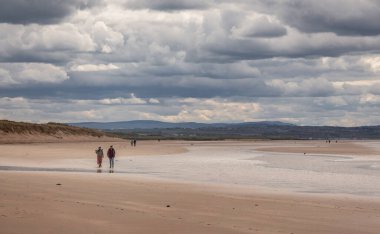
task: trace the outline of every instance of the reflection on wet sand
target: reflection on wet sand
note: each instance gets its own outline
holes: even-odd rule
[[[99,173],[103,173],[102,169],[99,168],[95,170],[96,171],[90,169],[64,168],[50,168],[34,167],[30,167],[10,166],[0,166],[0,171],[31,171],[50,172],[73,172],[88,173],[92,173],[94,172]],[[124,171],[120,171],[108,170],[109,173],[128,173]],[[103,171],[106,172],[107,170]]]

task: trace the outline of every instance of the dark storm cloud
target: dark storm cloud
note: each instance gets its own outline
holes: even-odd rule
[[[380,34],[380,5],[380,1],[374,0],[364,0],[360,1],[354,0],[321,0],[317,1],[311,0],[286,0],[282,1],[266,0],[259,0],[265,12],[270,14],[274,14],[286,23],[304,32],[310,33],[317,32],[333,32],[339,35],[365,35],[367,36]]]
[[[75,57],[75,56],[69,53],[55,52],[50,52],[28,51],[14,51],[13,53],[8,55],[9,56],[0,56],[0,63],[11,63],[9,62],[20,63],[22,62],[27,63],[45,63],[58,64],[63,65],[70,61],[71,58]]]
[[[149,98],[159,98],[178,97],[185,98],[189,97],[198,98],[228,97],[232,96],[253,97],[277,97],[290,96],[305,97],[309,96],[322,97],[334,95],[336,92],[332,85],[332,83],[325,79],[315,79],[286,82],[279,80],[273,82],[257,79],[217,79],[204,77],[184,76],[159,77],[145,76],[124,78],[116,75],[107,75],[107,82],[104,78],[106,73],[95,73],[85,74],[81,72],[73,72],[68,74],[70,79],[64,80],[58,85],[54,85],[47,83],[39,83],[34,85],[6,87],[0,89],[1,95],[16,97],[21,93],[26,97],[30,98],[53,97],[81,99],[91,99],[125,97],[131,93],[135,93],[138,97]]]
[[[205,9],[209,7],[210,7],[213,2],[212,0],[153,0],[155,1],[147,0],[127,0],[126,3],[127,8],[134,9],[149,9],[163,11],[189,10],[194,9]]]
[[[56,23],[60,21],[65,17],[69,15],[78,9],[82,9],[86,8],[91,7],[101,2],[101,0],[2,0],[0,7],[0,22],[4,23],[19,24],[27,24],[34,23],[45,24]]]
[[[380,44],[378,43],[379,37],[368,38],[365,40],[361,38],[352,39],[350,38],[340,38],[330,35],[312,37],[303,35],[299,35],[293,38],[291,37],[272,41],[257,39],[252,39],[216,38],[203,45],[204,52],[202,59],[218,62],[227,62],[245,60],[255,60],[279,57],[293,58],[336,57],[352,53],[370,53],[379,51],[380,47]]]
[[[305,79],[312,77],[329,77],[338,80],[348,80],[352,79],[355,80],[359,77],[368,77],[372,76],[373,72],[368,70],[365,65],[361,64],[358,60],[358,56],[343,56],[339,58],[333,58],[329,57],[323,58],[296,58],[292,59],[288,58],[279,58],[256,60],[249,62],[251,66],[259,68],[262,75],[260,77],[268,79],[280,79],[284,80]],[[342,73],[344,73],[344,77],[340,77]]]

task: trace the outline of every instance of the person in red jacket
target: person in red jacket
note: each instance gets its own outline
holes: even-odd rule
[[[114,159],[116,155],[115,149],[114,149],[112,145],[111,145],[107,152],[107,155],[109,159],[110,167],[110,168],[114,168]]]
[[[103,167],[102,166],[102,162],[104,155],[103,153],[103,149],[99,146],[100,147],[96,150],[95,151],[97,155],[97,163],[99,168]]]

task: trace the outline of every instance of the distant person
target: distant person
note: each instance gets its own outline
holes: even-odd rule
[[[134,144],[134,142],[133,138],[130,142],[131,146],[135,145]]]
[[[109,159],[110,168],[114,168],[114,159],[116,155],[115,149],[114,149],[112,145],[111,145],[107,152],[107,155]]]
[[[104,157],[103,149],[99,146],[98,149],[95,150],[95,152],[97,156],[97,163],[99,168],[103,167],[102,166],[102,161]]]
[[[136,147],[137,140],[135,138],[133,142],[134,147]]]

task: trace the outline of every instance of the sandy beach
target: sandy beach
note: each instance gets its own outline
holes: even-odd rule
[[[252,163],[250,170],[254,169],[267,177],[279,168],[270,160],[295,157],[297,161],[308,160],[325,160],[321,155],[337,158],[348,164],[378,160],[378,142],[346,142],[325,147],[321,141],[293,142],[290,150],[290,141],[282,142],[259,141],[191,142],[170,141],[164,142],[147,141],[138,143],[138,147],[130,147],[128,142],[100,142],[0,145],[0,166],[8,166],[34,168],[74,168],[92,170],[90,172],[38,171],[2,170],[0,180],[0,221],[1,233],[199,233],[343,233],[347,234],[368,233],[377,233],[380,228],[380,199],[375,195],[367,194],[354,195],[348,192],[336,193],[334,189],[329,192],[296,192],[290,183],[283,188],[269,183],[267,188],[253,182],[261,180],[258,174],[249,174],[252,184],[245,183],[245,177],[238,174],[233,178],[238,182],[234,184],[228,180],[228,174],[217,174],[227,180],[214,180],[215,166],[219,172],[225,167],[230,171],[231,162],[245,163],[231,166],[240,166],[235,170],[242,171],[247,163]],[[105,167],[101,173],[96,173],[94,151],[98,144],[105,148],[112,144],[117,150],[117,161],[114,173],[110,173]],[[361,169],[355,172],[355,177],[349,177],[343,169],[332,175],[323,168],[315,171],[303,166],[305,173],[320,173],[314,177],[319,181],[321,176],[331,176],[334,186],[340,185],[340,177],[354,180],[363,179],[370,181],[378,179],[376,170]],[[242,161],[235,156],[241,149],[241,158],[254,157],[253,160]],[[297,173],[298,169],[283,167],[287,174]],[[352,190],[357,185],[347,183],[345,188]],[[255,161],[271,163],[264,167]],[[302,155],[306,148],[309,156]],[[305,186],[300,182],[296,181],[298,186]],[[378,191],[367,191],[376,195]],[[201,168],[196,167],[199,160]],[[203,176],[210,179],[204,181]],[[180,168],[176,172],[173,168]],[[313,178],[306,182],[313,182]],[[365,161],[361,161],[364,155]]]
[[[0,0],[0,234],[380,234],[380,0],[247,0],[241,1],[181,0]]]

